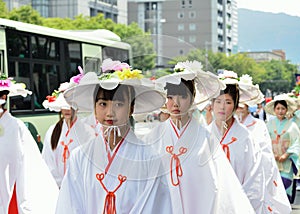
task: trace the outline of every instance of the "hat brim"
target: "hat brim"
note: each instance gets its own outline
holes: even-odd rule
[[[150,112],[157,110],[164,104],[166,100],[163,92],[154,89],[154,85],[150,81],[144,80],[126,80],[122,81],[115,79],[99,80],[96,74],[91,71],[84,76],[78,85],[65,91],[64,96],[66,100],[71,106],[76,105],[79,111],[88,112],[94,111],[95,101],[95,91],[98,86],[108,90],[111,90],[115,88],[120,84],[129,85],[133,87],[135,91],[135,97],[134,114],[138,114]]]
[[[184,72],[172,73],[172,74],[161,77],[156,80],[156,83],[162,85],[162,87],[165,87],[167,83],[176,84],[174,85],[179,85],[182,79],[189,81],[187,80],[194,80],[194,81],[196,92],[193,106],[197,106],[206,101],[212,98],[214,98],[218,96],[221,90],[225,89],[225,85],[222,81],[221,82],[217,76],[210,72],[199,71],[195,72],[189,71],[182,71]]]
[[[45,108],[50,110],[51,111],[59,112],[63,109],[70,110],[71,108],[71,107],[66,101],[62,93],[60,94],[59,94],[56,100],[51,102],[47,101],[49,100],[44,100],[42,104],[44,107]]]
[[[285,100],[287,102],[287,106],[288,106],[286,115],[290,115],[294,113],[293,112],[297,109],[297,107],[296,103],[292,100],[288,98],[283,98],[281,99],[276,99],[272,100],[266,104],[264,108],[266,112],[266,113],[276,116],[274,109],[274,105],[276,101],[283,100]]]

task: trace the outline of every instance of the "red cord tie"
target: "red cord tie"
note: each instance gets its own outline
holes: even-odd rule
[[[119,175],[118,178],[120,182],[118,186],[116,187],[114,191],[108,191],[103,182],[105,175],[104,173],[99,173],[101,174],[96,174],[96,177],[98,181],[99,181],[103,188],[107,193],[105,200],[103,214],[116,214],[116,199],[115,192],[119,189],[123,182],[125,182],[127,178],[126,176]]]
[[[221,143],[223,151],[224,151],[229,161],[230,161],[230,149],[228,145],[229,145],[233,143],[238,139],[234,137],[232,137],[230,142],[226,144],[223,144]]]
[[[181,166],[179,156],[186,153],[187,152],[187,148],[181,147],[179,149],[179,154],[174,154],[173,151],[173,146],[167,146],[166,149],[167,152],[172,155],[170,163],[171,173],[170,172],[171,177],[171,181],[173,185],[174,186],[175,186],[179,185],[180,181],[179,180],[179,176],[180,178],[183,174],[183,171]],[[173,162],[175,162],[175,169],[177,181],[175,182],[174,183],[173,174]]]
[[[285,133],[285,129],[282,133],[282,134],[281,134],[278,134],[276,129],[275,131],[274,129],[274,132],[276,136],[276,140],[275,140],[277,145],[278,143],[279,145],[279,141],[281,137],[281,135],[284,134]]]
[[[70,138],[69,143],[65,144],[63,140],[61,143],[61,144],[64,148],[63,155],[62,154],[64,166],[64,174],[66,171],[66,164],[67,160],[70,156],[70,152],[68,147],[73,141],[73,139],[71,139]]]

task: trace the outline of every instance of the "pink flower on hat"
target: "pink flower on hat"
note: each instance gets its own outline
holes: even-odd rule
[[[130,69],[130,67],[127,63],[123,63],[119,61],[113,61],[113,60],[109,58],[104,60],[101,67],[103,72],[114,71],[122,71],[124,69]]]
[[[12,83],[11,82],[12,78],[8,78],[4,79],[0,79],[0,86],[3,87],[7,87],[7,88],[11,86]]]
[[[80,67],[82,66],[78,66],[78,68],[79,72],[81,73],[71,78],[70,81],[71,82],[78,84],[79,84],[80,81],[84,75],[83,69]]]

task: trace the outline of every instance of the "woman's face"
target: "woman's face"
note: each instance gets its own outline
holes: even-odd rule
[[[182,115],[186,113],[187,113],[190,108],[192,101],[191,95],[189,93],[186,95],[168,95],[167,97],[167,101],[166,105],[168,110],[171,114],[171,118],[177,117],[175,116],[177,115]]]
[[[130,106],[128,97],[129,96],[124,93],[124,101],[114,100],[105,100],[103,97],[103,91],[101,94],[101,92],[97,94],[98,100],[95,105],[95,112],[96,118],[98,121],[100,123],[107,126],[111,126],[113,125],[115,126],[127,124],[129,119],[130,113]]]
[[[223,94],[216,98],[214,102],[213,103],[213,110],[215,117],[217,121],[226,121],[232,117],[233,116],[234,106],[234,101],[230,95],[228,94]]]
[[[276,103],[278,104],[274,107],[274,111],[277,117],[277,118],[281,120],[285,118],[287,112],[287,108],[283,105],[279,103]]]
[[[71,120],[72,116],[72,110],[70,109],[63,109],[62,108],[61,113],[65,119],[66,120]]]

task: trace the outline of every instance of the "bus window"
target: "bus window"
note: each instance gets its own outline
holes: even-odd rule
[[[113,60],[118,60],[122,62],[130,63],[129,60],[129,52],[128,50],[120,49],[112,47],[107,47],[109,46],[102,48],[103,58],[104,59],[111,58]]]
[[[13,78],[14,78],[15,81],[25,83],[27,89],[31,90],[30,85],[30,76],[29,63],[25,63],[11,62],[10,60],[9,64],[10,70],[9,76]],[[10,107],[11,111],[13,111],[17,109],[20,110],[26,110],[31,109],[31,96],[29,95],[26,97],[18,96],[14,97],[10,97]]]
[[[11,30],[7,30],[7,36],[6,34],[8,52],[8,56],[10,56],[22,58],[29,58],[29,37],[25,35],[22,33],[16,33],[15,31]]]
[[[33,79],[32,77],[33,82],[33,86],[34,104],[35,109],[44,109],[43,105],[42,107],[42,102],[45,100],[47,95],[51,94],[54,90],[58,88],[60,83],[60,80],[58,76],[59,72],[59,66],[54,65],[42,64],[34,64],[33,71]]]
[[[32,37],[31,35],[31,42],[32,54],[32,58],[42,59],[53,60],[59,60],[59,44],[58,40],[56,40],[46,37],[33,35]]]
[[[98,74],[102,73],[101,72],[101,60],[99,58],[85,57],[84,62],[84,69],[85,73],[90,72],[96,72]]]

